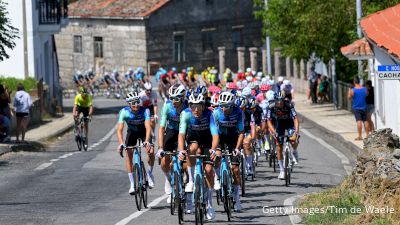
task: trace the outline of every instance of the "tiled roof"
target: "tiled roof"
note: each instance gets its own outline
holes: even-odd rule
[[[69,5],[68,13],[70,17],[91,18],[97,17],[116,18],[140,18],[148,16],[153,12],[157,10],[170,1],[171,0],[80,0]]]
[[[376,43],[377,46],[386,49],[388,53],[400,59],[400,4],[397,5],[375,13],[368,16],[362,19],[360,23],[364,33],[367,38],[372,41]]]
[[[367,38],[363,38],[356,41],[349,45],[342,47],[341,47],[340,51],[341,49],[342,54],[351,60],[366,59],[373,57],[374,54],[373,53],[370,45],[366,39]]]

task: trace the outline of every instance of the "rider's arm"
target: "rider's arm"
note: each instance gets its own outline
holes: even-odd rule
[[[158,142],[158,146],[159,148],[163,148],[164,138],[164,134],[166,125],[167,117],[168,108],[169,108],[167,103],[165,103],[162,109],[161,116],[161,118],[159,127]]]
[[[299,121],[296,111],[292,105],[292,107],[290,112],[291,114],[291,118],[293,118],[294,126],[297,133],[299,133],[300,132],[299,127],[300,127],[299,125]]]
[[[146,135],[145,139],[146,142],[150,142],[152,128],[151,126],[150,113],[149,109],[146,109],[145,112],[145,123]]]
[[[217,124],[215,122],[213,113],[211,113],[210,116],[210,129],[212,136],[212,142],[211,149],[215,149],[214,150],[218,147],[219,141],[219,133]]]
[[[184,111],[183,110],[180,116],[179,130],[178,141],[178,149],[180,150],[184,150],[185,137],[187,128],[188,127],[188,123],[190,118],[189,117],[190,115]]]
[[[255,121],[254,114],[251,114],[250,124],[251,130],[251,136],[253,140],[256,136],[256,126]]]
[[[93,108],[92,99],[91,95],[86,96],[88,97],[90,102],[89,111],[89,116],[92,116],[93,112]]]
[[[73,116],[75,116],[77,112],[78,98],[78,94],[76,97],[75,95],[73,110]]]
[[[275,133],[275,129],[272,122],[272,113],[270,107],[269,109],[268,107],[266,116],[267,126],[270,133]]]
[[[125,110],[123,109],[119,112],[119,116],[117,128],[117,136],[119,145],[123,144],[124,143],[123,136],[124,123],[125,115]]]
[[[239,134],[239,136],[237,142],[236,149],[240,149],[241,146],[243,142],[244,136],[244,115],[243,111],[240,110],[239,114],[237,127]]]

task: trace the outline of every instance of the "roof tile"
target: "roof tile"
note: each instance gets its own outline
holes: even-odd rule
[[[342,47],[341,50],[342,54],[349,58],[349,59],[368,58],[373,56],[374,55],[368,42],[365,38],[363,38],[356,41],[349,45]]]

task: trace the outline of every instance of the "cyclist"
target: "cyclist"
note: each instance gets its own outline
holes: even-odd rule
[[[228,68],[227,67],[223,75],[224,76],[224,80],[226,83],[231,82],[233,82],[232,73],[232,71]]]
[[[77,88],[81,87],[84,83],[84,77],[81,72],[82,71],[77,71],[73,76],[73,82],[76,84]]]
[[[284,94],[286,99],[291,102],[293,101],[294,94],[294,90],[293,86],[290,81],[291,80],[284,80],[282,83],[281,88],[281,92],[282,90]]]
[[[145,75],[144,69],[142,67],[138,67],[135,72],[134,74],[135,76],[135,80],[137,80],[141,82],[142,83],[144,83],[144,79]]]
[[[181,114],[178,141],[178,148],[180,151],[180,160],[183,160],[186,153],[185,146],[185,139],[188,144],[188,150],[190,155],[201,154],[209,156],[204,159],[207,190],[208,201],[207,204],[207,218],[212,221],[215,217],[215,211],[212,203],[214,180],[213,162],[216,156],[216,149],[219,141],[218,128],[214,121],[212,111],[205,107],[205,100],[203,95],[196,93],[192,93],[189,98],[189,108],[185,109]],[[186,185],[185,192],[193,192],[193,188],[195,159],[191,158],[187,158],[188,170],[188,182]],[[193,203],[190,197],[188,200],[187,213],[193,212]]]
[[[269,105],[266,116],[268,123],[268,128],[271,134],[271,135],[278,136],[277,150],[277,154],[278,162],[280,169],[279,179],[284,179],[284,167],[283,163],[282,146],[285,139],[281,136],[285,135],[285,131],[288,130],[289,136],[292,132],[290,139],[292,147],[293,147],[294,163],[297,164],[298,160],[298,154],[297,150],[299,133],[299,122],[296,111],[293,105],[289,101],[285,99],[283,94],[280,92],[278,92],[275,97],[275,102]]]
[[[233,157],[231,157],[232,169],[234,177],[234,199],[235,203],[234,208],[235,211],[240,211],[241,209],[240,199],[239,195],[240,179],[239,164],[240,148],[242,144],[244,136],[244,122],[243,120],[244,116],[243,112],[239,107],[234,104],[235,96],[231,92],[227,91],[220,94],[219,99],[218,98],[219,107],[214,110],[213,114],[215,119],[215,123],[219,126],[220,147],[224,150],[225,144],[233,155]],[[216,162],[216,179],[219,175],[220,171],[219,162]],[[219,180],[213,181],[219,185]],[[218,185],[214,185],[214,187]]]
[[[246,161],[247,175],[251,176],[253,173],[252,163],[253,161],[253,151],[250,144],[258,139],[258,133],[263,126],[264,120],[263,112],[260,106],[258,106],[255,97],[251,97],[247,98],[247,103],[245,107],[244,114],[245,115],[244,120],[245,131],[246,133],[243,143],[244,152],[246,156]],[[256,143],[258,148],[260,148],[258,140]]]
[[[148,109],[142,107],[141,100],[137,92],[131,92],[127,94],[126,100],[129,106],[124,107],[120,110],[119,115],[117,130],[117,134],[119,145],[117,150],[120,154],[124,150],[125,146],[132,146],[136,145],[138,139],[144,140],[143,145],[145,146],[148,157],[148,164],[149,166],[147,175],[148,179],[149,187],[152,188],[154,187],[154,177],[152,173],[154,162],[154,155],[152,147],[150,143],[151,134],[150,113]],[[127,154],[126,161],[126,166],[130,183],[129,195],[135,194],[134,184],[133,163],[132,161],[133,157],[133,153],[132,149],[126,149]],[[123,135],[124,123],[126,123],[128,127],[127,134],[124,142]]]
[[[104,75],[104,80],[106,84],[106,88],[112,87],[111,86],[114,82],[112,78],[111,77],[107,71]]]
[[[184,100],[186,93],[185,87],[183,85],[175,84],[169,89],[169,93],[170,99],[164,105],[161,112],[161,118],[159,127],[158,140],[158,150],[156,156],[160,159],[163,151],[172,151],[177,149],[177,144],[179,129],[179,125],[180,115],[183,110],[187,108],[187,106],[184,102]],[[170,166],[171,160],[169,156],[161,158],[161,168],[164,173],[166,178],[165,185],[165,190],[166,194],[171,195],[171,168]],[[167,199],[167,203],[171,203],[171,198],[170,195]]]
[[[155,124],[158,119],[157,102],[157,94],[156,92],[152,90],[152,85],[150,82],[146,82],[144,85],[144,90],[139,93],[139,97],[141,98],[143,107],[150,109],[151,123],[153,129],[155,128]],[[152,135],[154,136],[154,131]]]
[[[133,80],[133,75],[134,73],[132,68],[130,67],[129,67],[127,72],[125,74],[125,80],[127,84],[131,84]]]
[[[284,80],[284,77],[283,76],[279,76],[278,79],[279,80],[275,83],[274,88],[275,93],[277,93],[281,91],[281,86]]]
[[[84,128],[87,136],[89,135],[89,131],[88,124],[89,120],[88,117],[91,117],[93,113],[92,99],[91,95],[88,94],[88,91],[86,87],[80,87],[79,90],[80,94],[76,95],[74,102],[73,113],[73,114],[75,122],[77,124],[80,113],[82,113],[84,117]]]

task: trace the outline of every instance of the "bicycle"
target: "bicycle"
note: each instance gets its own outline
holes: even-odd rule
[[[293,171],[294,164],[293,157],[294,157],[290,142],[289,138],[292,136],[286,135],[282,135],[284,136],[279,136],[279,138],[286,138],[283,149],[284,167],[284,172],[285,176],[284,177],[285,181],[285,185],[288,186],[291,182],[291,174]]]
[[[184,191],[184,185],[183,178],[182,174],[184,174],[184,172],[182,164],[179,160],[178,156],[180,152],[174,151],[172,152],[164,152],[160,155],[163,157],[167,155],[173,156],[172,157],[173,171],[171,177],[171,187],[172,185],[171,200],[170,207],[171,215],[174,215],[175,211],[175,208],[178,207],[178,221],[181,225],[184,220],[185,204],[186,198],[186,194]]]
[[[227,158],[233,155],[231,154],[230,154],[228,149],[225,149],[222,153],[221,163],[220,170],[221,187],[220,192],[221,200],[224,204],[224,209],[227,214],[228,220],[229,221],[231,221],[231,218],[233,203],[232,179],[231,161]]]
[[[276,144],[274,139],[272,135],[268,135],[267,140],[269,143],[269,150],[267,150],[266,159],[268,162],[269,160],[269,166],[272,167],[273,167],[275,173],[276,171],[277,156],[276,153]]]
[[[241,149],[240,158],[239,156],[240,162],[240,168],[241,182],[240,187],[241,185],[241,196],[244,197],[245,195],[245,187],[246,167],[246,163],[245,156],[243,150],[244,149]]]
[[[141,158],[141,149],[143,146],[140,140],[140,144],[138,144],[134,146],[127,146],[123,149],[126,150],[130,149],[133,150],[134,165],[134,169],[135,177],[134,176],[135,201],[137,208],[140,211],[142,207],[142,202],[144,208],[147,208],[148,199],[148,195],[147,191],[148,183],[146,170],[143,162]],[[120,152],[121,157],[123,157],[123,151]]]
[[[204,221],[204,217],[206,213],[206,199],[207,195],[204,195],[205,185],[204,179],[203,164],[203,159],[207,157],[206,155],[191,155],[188,157],[192,158],[196,158],[195,172],[194,177],[194,181],[195,185],[194,189],[194,193],[192,201],[194,202],[195,206],[195,223],[196,225],[200,224],[203,225]]]
[[[80,119],[75,121],[74,129],[75,139],[76,142],[78,147],[78,150],[81,151],[83,147],[84,152],[85,151],[87,151],[88,147],[88,140],[87,135],[85,131],[85,124],[86,122],[90,122],[90,118],[82,116]]]

